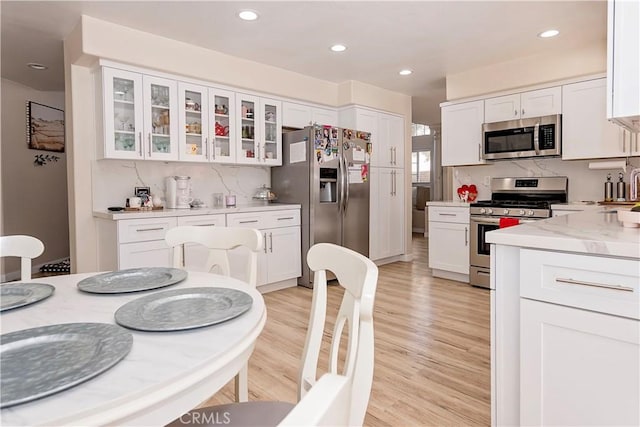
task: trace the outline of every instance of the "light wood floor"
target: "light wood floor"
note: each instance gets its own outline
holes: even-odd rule
[[[413,243],[414,261],[410,263],[397,262],[380,267],[374,317],[375,323],[375,369],[372,391],[365,422],[366,426],[486,426],[490,424],[489,291],[457,282],[431,277],[427,261],[427,239],[414,233]],[[296,402],[297,372],[304,342],[312,293],[310,289],[297,287],[265,294],[268,320],[250,360],[249,371],[250,400],[279,400]],[[330,286],[328,325],[333,328],[331,319],[335,317],[342,293],[340,286]],[[202,406],[233,401],[233,388],[231,383]],[[321,373],[326,371],[326,363],[320,366]],[[321,361],[326,361],[326,346]]]

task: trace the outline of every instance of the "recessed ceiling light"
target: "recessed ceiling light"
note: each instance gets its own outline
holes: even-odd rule
[[[338,44],[331,46],[331,48],[330,49],[335,52],[342,52],[346,50],[346,46],[339,44]]]
[[[404,69],[400,71],[399,70],[399,74],[404,76],[412,74],[412,70],[408,69]]]
[[[556,36],[559,34],[559,31],[554,29],[550,29],[542,32],[538,34],[538,37],[543,38],[548,38]]]
[[[238,15],[242,20],[251,21],[255,20],[258,18],[258,14],[256,11],[250,10],[243,10],[238,13]]]
[[[42,64],[38,63],[28,63],[27,66],[28,67],[35,70],[46,70],[48,67]]]

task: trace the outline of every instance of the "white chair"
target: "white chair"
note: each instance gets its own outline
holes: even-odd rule
[[[44,244],[38,239],[34,237],[25,235],[12,235],[8,236],[0,236],[0,257],[21,257],[21,280],[30,280],[32,276],[31,274],[32,260],[33,259],[41,255],[44,251]]]
[[[231,271],[228,251],[241,247],[246,247],[250,252],[249,259],[246,265],[245,276],[252,287],[257,287],[257,257],[263,243],[262,235],[258,230],[249,228],[204,226],[179,226],[168,230],[165,236],[166,243],[173,248],[173,267],[183,269],[185,260],[185,245],[191,243],[203,245],[209,249],[209,254],[205,267],[206,271],[212,271],[217,268],[217,272],[226,276],[231,276]],[[235,378],[236,401],[241,402],[248,402],[248,367],[245,365]]]
[[[373,308],[379,270],[371,260],[349,249],[328,243],[321,243],[313,246],[308,252],[307,261],[314,274],[314,285],[310,318],[298,384],[298,405],[281,402],[251,402],[223,405],[194,410],[173,421],[169,426],[194,425],[215,425],[203,423],[224,419],[226,424],[236,426],[274,425],[289,426],[343,425],[356,426],[363,425],[372,385],[374,358]],[[345,290],[332,335],[329,360],[329,371],[316,382],[318,362],[325,324],[327,300],[326,270],[334,273],[339,283]],[[348,341],[342,373],[338,373],[338,356],[341,336],[344,331],[347,322]]]

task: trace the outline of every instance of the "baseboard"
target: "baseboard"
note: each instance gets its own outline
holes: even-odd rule
[[[1,283],[18,280],[20,279],[20,270],[16,270],[3,274],[0,279]],[[61,262],[69,258],[68,256],[63,258],[54,260],[51,260],[37,264],[33,264],[31,269],[32,275],[39,272],[41,267],[47,264],[53,264]]]
[[[469,283],[469,275],[465,274],[436,269],[432,269],[432,276],[466,283]]]
[[[374,263],[378,266],[400,261],[401,262],[411,262],[413,259],[413,254],[402,254],[404,255],[400,255],[374,260]]]
[[[413,233],[425,233],[425,231],[424,227],[413,227],[412,230]]]
[[[283,289],[297,286],[297,278],[293,278],[282,281],[266,284],[257,287],[257,290],[262,294],[263,294]]]

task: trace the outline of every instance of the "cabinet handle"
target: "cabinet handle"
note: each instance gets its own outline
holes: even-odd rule
[[[482,145],[480,142],[478,145],[478,161],[481,161],[482,157]]]
[[[269,249],[272,254],[273,252],[273,240],[272,233],[269,233]]]
[[[283,220],[291,220],[295,218],[293,217],[280,217],[282,218],[277,218],[278,221]]]
[[[391,147],[389,148],[390,152],[390,165],[393,165],[393,148]]]
[[[396,147],[393,147],[393,165],[397,165],[397,154]]]
[[[216,224],[214,223],[210,223],[206,224],[197,224],[194,226],[216,226]]]
[[[204,152],[205,158],[208,159],[208,139],[206,136],[204,140],[204,145],[205,149]]]
[[[149,157],[151,157],[152,137],[150,132],[148,135],[148,153]]]
[[[248,220],[246,221],[239,221],[240,224],[252,223],[256,223],[259,221],[257,220]]]
[[[622,291],[630,292],[634,292],[634,288],[621,285],[612,285],[593,282],[579,281],[579,280],[560,278],[555,278],[555,281],[559,283],[563,283],[579,285],[595,287],[603,288]]]
[[[184,267],[186,266],[186,253],[185,244],[183,244],[181,245],[182,259],[180,263],[181,266]]]
[[[468,246],[468,227],[465,227],[465,246]]]
[[[139,154],[141,158],[143,156],[142,145],[143,147],[142,138],[142,132],[139,132],[139,150]]]
[[[622,151],[625,152],[626,152],[626,129],[623,128],[622,130],[623,134],[622,141],[623,146]]]
[[[522,116],[526,115],[525,114],[525,110],[523,108],[521,111]]]
[[[457,215],[456,214],[450,213],[440,213],[437,215],[442,216],[449,216],[453,217]]]
[[[157,228],[140,229],[136,229],[136,232],[153,231],[157,231],[165,229],[163,227],[159,227]]]
[[[390,176],[390,195],[393,196],[393,171],[391,171]]]
[[[514,116],[517,117],[518,115],[518,111],[516,110],[514,110]]]
[[[266,233],[264,233],[263,236],[263,250],[266,255],[267,252],[267,240]]]

